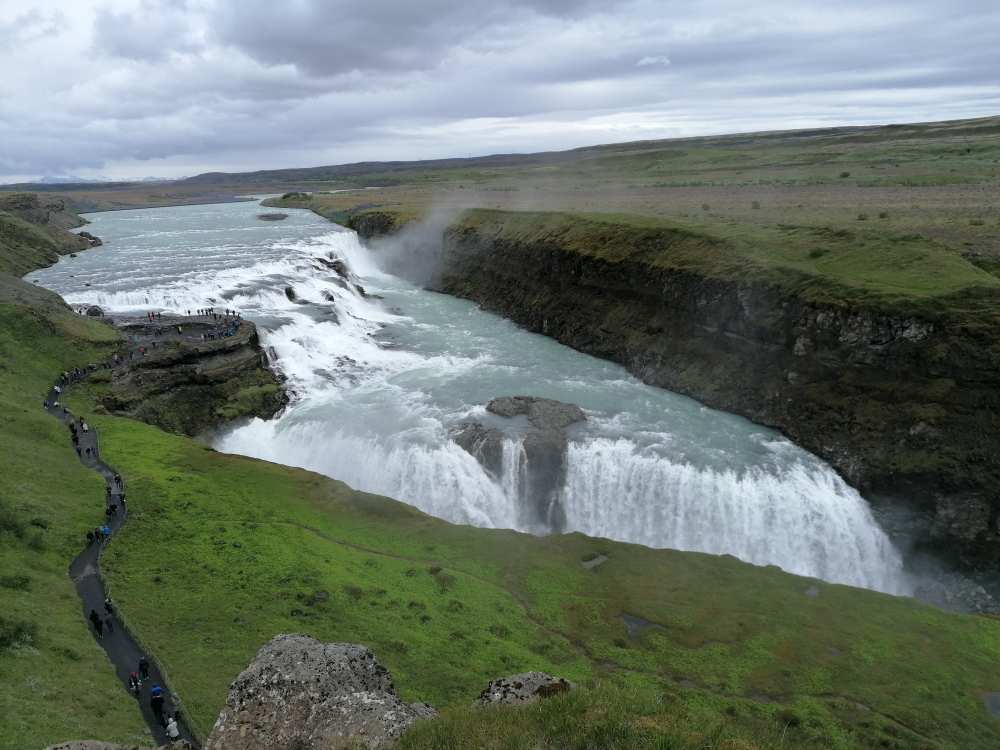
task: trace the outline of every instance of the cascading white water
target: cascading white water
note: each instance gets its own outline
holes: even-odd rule
[[[732,554],[750,562],[775,564],[792,572],[895,593],[909,592],[900,556],[874,520],[866,502],[824,463],[770,431],[673,394],[641,384],[616,365],[588,357],[522,330],[465,302],[427,292],[379,270],[376,257],[351,232],[339,231],[301,211],[284,223],[255,224],[256,205],[232,204],[96,214],[91,229],[105,239],[104,248],[31,275],[75,303],[98,304],[113,312],[152,308],[181,312],[210,304],[238,308],[258,323],[265,346],[273,350],[296,398],[283,415],[272,421],[255,420],[217,436],[216,448],[315,470],[361,489],[396,497],[446,520],[490,527],[519,528],[529,463],[516,433],[504,441],[501,471],[494,477],[449,437],[449,430],[467,419],[486,419],[482,405],[496,396],[525,393],[579,404],[588,412],[587,422],[572,429],[561,501],[571,530],[654,546]],[[342,258],[357,276],[344,279],[329,268],[330,257]],[[359,282],[385,299],[366,298],[355,285]]]
[[[790,572],[897,593],[907,591],[899,576],[900,556],[873,519],[866,502],[835,473],[824,467],[808,468],[798,461],[771,473],[756,467],[742,471],[707,469],[653,455],[642,455],[628,439],[596,439],[571,443],[563,499],[570,527],[593,536],[604,536],[654,546],[732,555],[751,563],[777,565]]]

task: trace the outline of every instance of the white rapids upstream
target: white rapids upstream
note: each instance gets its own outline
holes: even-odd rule
[[[209,305],[236,308],[259,326],[263,343],[288,381],[294,400],[279,418],[236,425],[213,438],[216,449],[314,470],[362,490],[394,497],[451,522],[518,529],[519,488],[524,476],[524,453],[514,435],[504,445],[502,473],[495,478],[449,437],[449,429],[471,418],[488,419],[483,404],[500,395],[532,395],[579,404],[588,420],[571,428],[562,501],[569,530],[652,546],[732,555],[755,564],[773,564],[793,573],[898,594],[913,591],[900,554],[877,524],[867,502],[822,461],[771,430],[638,381],[619,366],[580,353],[528,332],[465,301],[426,291],[380,269],[378,254],[366,248],[356,236],[304,211],[291,210],[285,222],[258,221],[254,202],[110,212],[90,215],[91,231],[104,239],[105,246],[27,277],[62,294],[71,305],[96,304],[113,313],[155,309],[180,313]],[[346,263],[351,277],[345,281],[329,265],[336,258]]]

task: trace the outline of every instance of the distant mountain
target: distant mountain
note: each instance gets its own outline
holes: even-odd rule
[[[75,176],[46,176],[38,180],[38,184],[87,184],[112,182],[105,178],[97,178],[91,179]]]

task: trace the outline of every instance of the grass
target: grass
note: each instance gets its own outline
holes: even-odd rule
[[[137,744],[148,736],[138,711],[116,678],[107,658],[91,637],[68,572],[69,561],[84,545],[83,531],[102,517],[103,485],[98,476],[79,465],[64,429],[40,408],[48,388],[59,371],[94,360],[116,337],[109,328],[77,317],[61,305],[57,297],[0,274],[0,484],[0,746],[4,750],[44,747],[54,742],[98,735],[106,739]],[[22,286],[16,298],[11,290]]]
[[[22,275],[36,268],[54,263],[59,255],[57,243],[49,234],[42,229],[9,213],[0,211],[0,273]]]
[[[1000,722],[986,714],[981,694],[999,689],[1000,621],[943,613],[914,601],[803,579],[729,558],[645,548],[572,535],[547,538],[449,525],[397,502],[353,491],[345,485],[307,472],[213,451],[187,439],[123,418],[94,415],[106,456],[125,471],[130,485],[130,523],[108,549],[105,571],[120,609],[143,641],[158,655],[200,731],[207,731],[224,700],[228,684],[269,638],[280,632],[304,632],[323,640],[365,643],[392,671],[403,697],[446,708],[446,720],[415,732],[412,747],[528,746],[589,747],[719,747],[739,739],[748,747],[773,747],[777,736],[789,747],[961,748],[990,746],[1000,740]],[[581,695],[521,714],[509,711],[484,718],[465,709],[491,678],[537,668],[581,683]],[[660,625],[632,639],[620,617],[625,611]],[[94,393],[78,392],[73,401],[83,414]],[[581,564],[599,552],[609,559],[590,571]]]
[[[783,225],[769,229],[739,225],[708,226],[694,221],[680,221],[621,214],[573,214],[558,212],[512,212],[479,209],[466,211],[449,227],[453,231],[472,230],[495,240],[537,245],[544,244],[615,263],[628,262],[659,268],[689,271],[709,277],[744,281],[761,280],[797,291],[808,298],[822,297],[869,304],[905,303],[914,305],[930,298],[943,298],[972,289],[984,290],[1000,299],[1000,279],[938,243],[916,236],[887,236],[878,232],[834,230],[797,225]]]

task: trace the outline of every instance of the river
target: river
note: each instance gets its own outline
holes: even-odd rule
[[[27,277],[61,294],[72,305],[96,304],[113,313],[156,309],[181,313],[210,305],[235,308],[259,325],[262,341],[287,379],[294,400],[279,418],[236,425],[212,437],[216,449],[314,470],[363,490],[391,496],[451,522],[546,532],[523,521],[524,456],[513,433],[504,448],[502,471],[493,476],[449,437],[449,431],[468,419],[489,419],[483,406],[498,395],[532,395],[574,403],[585,409],[588,420],[571,428],[561,500],[569,530],[647,545],[731,555],[756,564],[773,564],[793,573],[899,594],[912,591],[900,554],[876,522],[867,502],[825,463],[775,432],[671,392],[642,384],[617,365],[581,354],[458,299],[424,290],[379,268],[379,254],[366,248],[355,235],[305,211],[291,210],[285,221],[264,222],[257,202],[131,210],[91,214],[89,230],[106,244]],[[350,268],[350,284],[328,267],[334,258]]]

